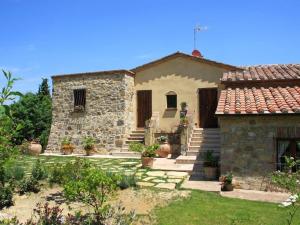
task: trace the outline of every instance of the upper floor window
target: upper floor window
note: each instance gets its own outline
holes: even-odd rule
[[[74,110],[77,111],[84,111],[86,103],[86,89],[77,89],[73,91],[74,97]]]
[[[167,102],[167,108],[170,109],[176,109],[177,107],[177,94],[175,92],[171,91],[166,94]]]

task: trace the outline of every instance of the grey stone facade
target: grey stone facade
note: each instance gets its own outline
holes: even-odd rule
[[[236,115],[234,116],[220,116],[219,118],[221,130],[221,145],[220,170],[223,175],[232,170],[236,182],[241,188],[248,189],[262,189],[265,184],[264,181],[269,174],[277,169],[277,138],[300,138],[300,115],[283,115],[279,116],[271,115],[243,116]]]
[[[118,74],[88,73],[66,76],[61,76],[53,77],[53,120],[50,135],[46,152],[59,152],[61,140],[65,137],[70,137],[75,147],[75,153],[84,152],[81,143],[83,137],[88,136],[94,137],[97,143],[96,147],[98,150],[105,149],[109,151],[120,148],[133,127],[133,100],[134,78],[132,75],[123,73]],[[86,106],[84,112],[74,112],[74,98],[73,89],[86,89]]]

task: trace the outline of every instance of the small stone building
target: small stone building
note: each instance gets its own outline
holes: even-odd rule
[[[220,96],[216,113],[219,119],[221,138],[220,170],[223,175],[231,170],[243,188],[260,189],[262,185],[266,184],[262,182],[271,172],[284,169],[284,156],[291,156],[299,160],[300,158],[300,65],[272,65],[247,67],[244,71],[224,73],[221,83],[225,86]]]
[[[60,152],[60,143],[64,137],[70,138],[75,147],[75,153],[83,152],[82,143],[83,137],[92,136],[96,141],[96,149],[100,154],[127,155],[132,154],[128,149],[128,143],[139,141],[149,144],[153,143],[156,137],[163,134],[168,136],[175,154],[189,157],[190,162],[198,161],[197,166],[203,159],[203,154],[208,151],[212,151],[220,160],[220,174],[232,171],[242,187],[258,189],[266,175],[273,171],[284,167],[283,156],[289,155],[300,159],[300,64],[260,66],[242,68],[210,60],[203,58],[199,52],[195,51],[191,55],[178,52],[130,70],[120,70],[58,75],[52,77],[53,85],[53,120],[46,152]],[[187,103],[186,116],[189,124],[182,124],[180,117],[182,111],[180,103]],[[195,166],[195,173],[201,174],[201,164],[199,171]]]

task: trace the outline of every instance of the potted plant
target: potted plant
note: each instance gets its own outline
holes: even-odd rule
[[[154,144],[146,147],[146,146],[141,143],[137,142],[136,142],[129,144],[129,150],[132,151],[141,153],[141,157],[142,165],[143,168],[147,167],[151,168],[153,166],[154,158],[156,155],[156,151],[159,147],[159,145],[158,144]]]
[[[169,143],[168,144],[168,140],[167,136],[161,136],[157,139],[160,144],[158,149],[156,150],[156,154],[159,156],[163,158],[167,158],[170,153],[171,155],[171,147]]]
[[[62,154],[67,155],[72,154],[74,149],[74,147],[71,143],[71,139],[66,137],[65,136],[61,142],[61,150]]]
[[[188,126],[188,118],[186,117],[181,117],[180,120],[180,125],[186,126],[187,124]]]
[[[95,139],[93,137],[87,136],[89,137],[85,137],[83,140],[83,146],[87,156],[91,155],[91,154],[93,151],[95,147]]]
[[[188,106],[186,102],[182,102],[180,103],[181,107],[181,111],[187,111],[188,110],[187,106]]]
[[[206,179],[210,180],[214,180],[217,179],[218,160],[218,158],[213,155],[213,151],[209,150],[208,150],[205,155],[204,160],[203,167],[204,165],[204,172]]]
[[[158,144],[155,144],[145,147],[144,152],[143,150],[141,158],[142,164],[142,165],[144,168],[147,167],[152,168],[154,160],[155,155],[156,157],[156,152],[157,150],[160,146]]]
[[[233,191],[233,186],[232,184],[233,176],[232,172],[230,172],[224,176],[220,176],[222,177],[220,179],[222,183],[221,184],[221,191]]]

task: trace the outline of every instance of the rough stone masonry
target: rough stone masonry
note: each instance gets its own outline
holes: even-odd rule
[[[134,86],[134,79],[131,74],[123,72],[105,74],[106,73],[90,73],[58,76],[52,77],[53,83],[53,109],[52,113],[53,119],[47,148],[45,152],[60,152],[61,141],[64,137],[71,138],[71,142],[75,147],[75,153],[80,153],[84,152],[82,145],[82,139],[86,136],[92,136],[96,141],[96,148],[99,150],[104,149],[111,151],[120,148],[133,126],[133,109],[132,102]],[[74,111],[74,96],[73,91],[77,89],[86,89],[86,106],[84,112],[78,112]]]

